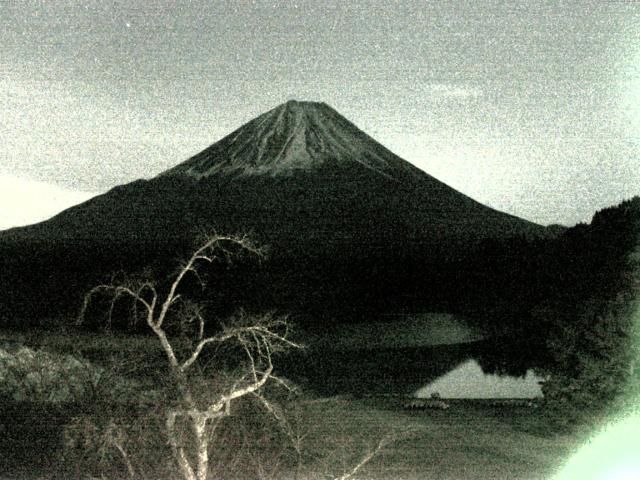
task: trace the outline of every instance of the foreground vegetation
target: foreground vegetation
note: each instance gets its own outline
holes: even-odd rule
[[[597,214],[590,226],[578,226],[537,250],[517,253],[510,263],[543,261],[530,280],[503,291],[503,299],[473,304],[494,316],[491,324],[476,310],[477,326],[501,341],[480,361],[487,370],[510,374],[531,366],[545,375],[543,408],[531,410],[473,402],[454,402],[447,411],[408,412],[402,408],[402,399],[389,397],[313,398],[276,373],[277,357],[283,350],[300,347],[289,337],[289,321],[282,317],[241,313],[222,323],[206,309],[210,296],[200,294],[208,272],[199,270],[200,264],[216,266],[220,257],[230,257],[242,252],[262,253],[241,237],[211,237],[169,275],[160,278],[144,271],[100,284],[87,294],[80,318],[93,317],[102,328],[117,320],[127,333],[105,334],[63,322],[63,330],[6,331],[0,342],[0,401],[2,405],[2,471],[21,477],[98,478],[182,478],[190,480],[213,478],[321,478],[345,480],[360,475],[372,478],[547,478],[580,443],[589,429],[612,411],[638,399],[638,295],[640,287],[640,202],[638,198]],[[532,280],[545,285],[542,289],[524,292]],[[315,376],[335,375],[333,368],[322,368]],[[358,363],[362,358],[346,356],[344,363]],[[499,286],[500,276],[488,269]],[[548,259],[562,259],[550,268]]]
[[[370,453],[375,453],[354,478],[387,479],[435,478],[440,479],[548,479],[582,443],[586,432],[553,433],[545,428],[544,414],[538,409],[491,406],[489,402],[452,401],[448,410],[408,410],[404,408],[405,399],[398,397],[344,397],[316,398],[300,394],[285,397],[272,390],[287,414],[299,440],[299,453],[270,415],[255,402],[249,401],[237,405],[236,411],[215,432],[216,441],[211,456],[211,472],[223,478],[303,478],[335,478],[348,472]],[[163,352],[151,336],[70,331],[35,330],[28,333],[6,330],[0,333],[0,348],[18,353],[23,346],[51,355],[72,356],[94,372],[94,387],[70,402],[56,402],[51,399],[34,402],[16,399],[5,390],[0,423],[2,427],[0,471],[15,478],[130,478],[124,452],[137,478],[176,478],[175,465],[167,461],[168,447],[164,436],[161,412],[147,407],[161,400],[162,375],[154,374],[163,363]],[[80,383],[91,381],[89,376],[75,380]],[[377,451],[381,439],[385,445]]]
[[[59,348],[54,351],[38,350],[15,343],[0,350],[0,373],[5,381],[0,386],[0,400],[18,408],[36,405],[45,409],[41,412],[14,412],[35,422],[57,423],[48,415],[47,404],[54,404],[65,421],[62,433],[64,476],[101,476],[134,478],[182,478],[186,480],[206,480],[213,477],[240,478],[309,477],[306,459],[310,453],[302,444],[309,424],[293,384],[275,374],[273,358],[287,349],[302,348],[288,337],[290,325],[286,318],[271,314],[253,315],[241,311],[233,317],[223,321],[206,311],[206,305],[194,299],[194,282],[204,290],[209,272],[204,267],[218,266],[219,262],[245,252],[260,256],[263,252],[245,237],[213,235],[205,238],[168,278],[160,280],[144,272],[134,277],[128,276],[97,285],[86,294],[76,326],[86,325],[88,315],[101,316],[108,331],[115,320],[126,321],[133,330],[141,326],[157,347],[147,350],[145,344],[133,344],[133,350],[122,357],[121,346],[110,344],[108,363],[101,365],[78,352],[77,331],[72,346],[77,355],[70,355]],[[350,479],[371,460],[390,439],[385,435],[368,451],[343,469],[333,473],[336,457],[326,464],[326,477],[342,480]],[[325,459],[313,452],[312,457],[319,462]]]

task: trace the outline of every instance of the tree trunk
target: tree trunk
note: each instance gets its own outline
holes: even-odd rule
[[[179,445],[177,437],[176,438],[175,424],[177,417],[177,412],[169,412],[166,425],[170,445],[175,459],[185,480],[198,480],[181,445]]]
[[[206,431],[207,417],[203,415],[194,418],[193,423],[197,445],[197,480],[206,480],[208,473],[208,438]]]

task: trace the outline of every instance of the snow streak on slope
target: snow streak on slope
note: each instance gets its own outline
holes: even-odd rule
[[[218,173],[288,175],[297,170],[309,170],[324,166],[347,167],[355,163],[391,178],[402,172],[425,175],[416,168],[391,152],[367,135],[325,103],[289,101],[256,118],[205,150],[161,175],[187,174],[198,178],[207,177]]]

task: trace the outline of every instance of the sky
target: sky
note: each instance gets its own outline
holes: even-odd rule
[[[139,178],[149,178],[195,154],[254,117],[290,99],[324,101],[398,155],[460,191],[493,207],[542,224],[588,222],[597,210],[640,193],[640,2],[625,0],[542,1],[334,1],[126,1],[0,1],[0,177],[23,193],[3,187],[0,193],[0,228],[11,226],[5,218],[37,221],[90,195]]]

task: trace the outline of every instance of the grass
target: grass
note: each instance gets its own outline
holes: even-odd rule
[[[544,431],[540,410],[512,407],[495,407],[486,402],[452,400],[449,410],[408,410],[404,408],[405,398],[390,396],[365,396],[361,398],[346,397],[318,398],[305,397],[299,404],[301,414],[299,426],[305,437],[304,474],[305,478],[328,478],[352,468],[385,437],[393,440],[359,471],[356,478],[377,479],[548,479],[581,444],[584,436],[580,434],[550,434]],[[82,475],[64,464],[63,429],[78,413],[98,414],[119,411],[114,406],[96,404],[97,399],[89,399],[85,403],[52,405],[25,401],[19,402],[4,398],[0,410],[0,470],[11,478],[57,478]],[[99,366],[117,365],[122,375],[153,385],[155,375],[162,375],[161,352],[152,337],[117,334],[109,335],[88,332],[39,330],[26,333],[3,330],[0,334],[0,347],[9,343],[22,345],[51,352],[77,355]],[[291,470],[280,470],[282,477]]]
[[[358,436],[364,436],[369,444],[387,433],[397,438],[363,469],[363,478],[378,479],[503,479],[548,479],[580,445],[581,435],[547,435],[535,430],[540,421],[539,412],[524,408],[491,407],[488,402],[450,401],[452,407],[447,410],[407,410],[402,407],[405,399],[397,397],[371,397],[336,401],[333,409],[313,438],[318,447],[330,438],[339,443]],[[323,418],[322,410],[316,412],[317,418]]]

